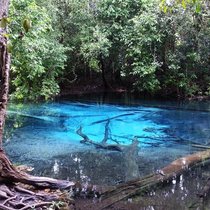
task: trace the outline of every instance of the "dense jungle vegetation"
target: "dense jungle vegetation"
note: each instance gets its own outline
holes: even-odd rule
[[[182,98],[204,95],[210,95],[210,8],[208,1],[189,0],[185,1],[178,1],[174,4],[170,4],[170,1],[150,0],[53,0],[46,1],[33,0],[10,0],[10,16],[7,20],[10,32],[4,36],[9,36],[10,41],[8,47],[12,54],[11,81],[11,98],[35,100],[40,99],[49,99],[67,89],[71,91],[74,87],[79,86],[83,89],[96,87],[100,89],[113,90],[119,88],[151,95]]]

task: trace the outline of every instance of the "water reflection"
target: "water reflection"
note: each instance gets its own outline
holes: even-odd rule
[[[155,188],[150,192],[140,196],[137,196],[132,199],[128,199],[126,203],[121,202],[116,205],[116,209],[124,208],[125,209],[132,209],[145,210],[149,209],[162,210],[168,209],[171,210],[176,209],[185,210],[194,209],[198,210],[205,209],[209,209],[209,203],[208,199],[202,200],[198,195],[203,189],[206,184],[207,180],[202,177],[202,171],[208,171],[209,167],[205,166],[204,168],[202,165],[202,170],[199,168],[190,171],[186,173],[171,180],[171,182],[164,186],[160,186]]]
[[[55,160],[53,167],[53,172],[56,176],[59,172],[59,167],[58,160]]]

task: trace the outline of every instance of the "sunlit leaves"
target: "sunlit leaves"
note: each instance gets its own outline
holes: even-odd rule
[[[2,36],[6,38],[9,38],[10,35],[7,33],[3,33]]]
[[[184,10],[188,8],[186,7],[193,7],[195,12],[198,13],[200,13],[202,8],[202,5],[204,5],[208,2],[205,0],[161,0],[160,6],[161,10],[165,12],[165,13],[169,11],[170,12],[174,10],[177,6],[181,6]]]
[[[157,46],[160,41],[161,37],[160,33],[158,29],[158,14],[155,10],[155,4],[151,4],[151,0],[150,2],[146,2],[141,6],[144,7],[144,11],[139,11],[133,18],[129,20],[129,27],[128,27],[124,37],[124,41],[126,48],[126,59],[130,62],[124,68],[125,73],[123,74],[126,76],[134,76],[133,82],[134,88],[143,91],[154,92],[159,89],[159,82],[155,75],[159,64],[156,58],[154,45]]]

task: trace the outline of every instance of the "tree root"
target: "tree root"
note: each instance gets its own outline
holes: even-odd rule
[[[21,183],[44,189],[48,188],[51,189],[74,189],[76,183],[63,180],[58,180],[50,178],[44,177],[36,177],[25,173],[21,171],[17,168],[11,164],[7,157],[1,149],[0,152],[0,179],[1,183],[0,188],[0,210],[12,210],[19,209],[23,210],[35,208],[40,208],[44,206],[50,206],[53,202],[58,201],[62,199],[59,194],[55,191],[51,193],[47,193],[43,190],[40,192],[35,192],[28,189],[20,186],[20,182]],[[69,198],[64,200],[71,200]],[[18,185],[14,183],[19,183]]]
[[[26,184],[27,184],[38,187],[53,188],[64,189],[73,187],[76,184],[73,182],[62,180],[58,180],[50,178],[44,177],[40,177],[32,176],[23,172],[18,171],[11,163],[7,157],[4,153],[3,150],[0,150],[0,177],[1,181],[8,182],[20,182]]]
[[[42,206],[48,207],[54,204],[54,202],[64,200],[63,192],[62,194],[61,194],[53,192],[51,193],[41,192],[43,193],[36,193],[30,190],[25,189],[18,186],[14,184],[9,187],[3,184],[1,185],[0,186],[0,209],[3,210],[13,210],[18,209],[23,210],[30,209],[34,208],[35,209],[39,207],[44,207]],[[65,197],[65,203],[68,199],[68,205],[71,204],[72,200],[68,198],[68,196],[66,193]]]

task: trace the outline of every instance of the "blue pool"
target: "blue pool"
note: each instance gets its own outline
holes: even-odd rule
[[[179,157],[198,151],[198,148],[193,147],[194,144],[210,145],[210,102],[179,103],[148,101],[135,101],[135,103],[102,103],[97,100],[85,100],[64,100],[56,102],[33,104],[22,104],[10,103],[9,107],[4,140],[4,146],[7,153],[13,162],[19,164],[26,164],[34,168],[33,174],[93,183],[111,185],[142,176],[155,171]],[[83,139],[76,132],[81,125],[84,134],[88,136],[91,140],[98,143],[103,140],[106,126],[109,120],[108,129],[107,144],[114,144],[122,146],[125,148],[124,152],[100,149],[91,144],[84,144],[79,141]],[[138,140],[138,144],[134,149],[130,146],[134,139]]]

